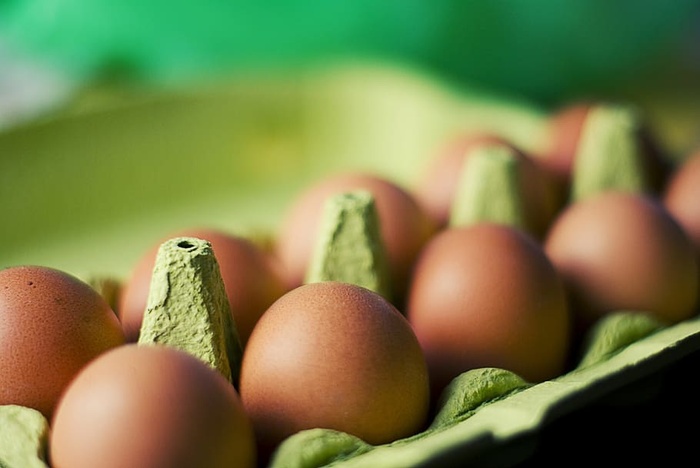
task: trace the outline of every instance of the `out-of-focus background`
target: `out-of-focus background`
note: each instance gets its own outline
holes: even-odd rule
[[[168,229],[179,223],[204,223],[215,219],[223,227],[274,222],[291,193],[320,171],[350,162],[389,171],[405,180],[419,169],[415,165],[444,135],[462,126],[496,128],[524,142],[535,135],[547,113],[571,101],[588,98],[626,101],[640,106],[671,155],[682,156],[700,143],[700,0],[474,0],[314,2],[309,0],[229,1],[0,0],[0,213],[4,227],[0,236],[0,263],[47,262],[76,271],[101,269],[122,274],[145,245],[158,235],[152,226]]]
[[[422,68],[458,85],[476,86],[510,95],[522,96],[546,107],[584,96],[644,99],[651,106],[666,98],[668,105],[682,105],[686,92],[696,94],[700,67],[700,3],[696,0],[543,0],[535,2],[512,0],[438,0],[429,2],[413,0],[326,2],[276,0],[263,3],[243,0],[188,2],[158,0],[119,2],[108,0],[0,0],[0,95],[5,114],[18,111],[23,99],[29,107],[42,97],[99,82],[160,86],[224,77],[239,77],[256,73],[278,73],[352,58],[384,60]],[[18,96],[26,86],[26,96]]]

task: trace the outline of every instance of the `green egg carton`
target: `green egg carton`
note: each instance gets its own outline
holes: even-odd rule
[[[408,185],[418,176],[437,147],[455,133],[466,131],[497,131],[527,149],[539,143],[547,113],[529,103],[464,88],[457,89],[421,72],[375,64],[355,63],[280,77],[271,76],[216,85],[123,95],[91,89],[56,114],[0,132],[0,215],[4,222],[0,235],[0,268],[17,264],[43,264],[62,269],[85,279],[124,279],[140,255],[164,234],[186,226],[203,225],[251,234],[273,233],[290,198],[314,178],[334,170],[359,169],[387,175]],[[597,324],[575,369],[553,380],[532,384],[503,369],[476,369],[459,376],[445,392],[440,409],[428,428],[412,437],[375,447],[346,434],[319,429],[300,432],[286,440],[270,463],[276,467],[320,467],[533,466],[570,460],[577,463],[643,461],[648,453],[693,454],[692,433],[676,429],[700,415],[691,380],[699,360],[700,318],[665,327],[642,315],[621,310]]]
[[[511,372],[495,368],[478,369],[466,372],[454,380],[443,396],[442,406],[428,429],[414,436],[381,446],[371,446],[349,435],[321,429],[303,431],[292,436],[283,443],[270,466],[306,468],[328,466],[356,467],[495,466],[538,466],[542,463],[556,463],[564,453],[576,454],[576,466],[600,462],[642,462],[648,457],[667,453],[672,447],[674,456],[682,457],[691,453],[691,436],[678,429],[684,419],[697,416],[699,407],[691,402],[696,396],[688,391],[688,374],[698,362],[700,319],[693,319],[671,327],[663,327],[650,318],[635,312],[619,311],[604,319],[592,330],[586,352],[575,369],[555,379],[536,384],[530,384]]]

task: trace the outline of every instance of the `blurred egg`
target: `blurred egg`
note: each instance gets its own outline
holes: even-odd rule
[[[283,296],[271,306],[258,323],[252,334],[243,358],[240,377],[240,392],[244,407],[251,418],[263,453],[269,453],[285,438],[301,430],[319,427],[347,432],[371,444],[383,444],[418,432],[426,421],[429,399],[428,375],[425,361],[416,337],[406,319],[392,304],[375,292],[353,284],[336,282],[318,282],[299,286]]]
[[[681,225],[690,237],[700,258],[700,148],[680,162],[670,177],[663,196],[663,204]]]
[[[620,310],[634,310],[648,312],[665,323],[672,324],[690,317],[694,312],[698,296],[698,266],[694,260],[692,243],[678,223],[655,197],[627,192],[606,191],[569,205],[554,222],[545,243],[545,250],[564,279],[571,296],[579,331],[583,331],[603,315]]]
[[[350,190],[365,189],[371,192],[374,197],[380,224],[381,235],[385,245],[393,294],[401,299],[405,292],[411,268],[418,252],[435,230],[435,226],[432,220],[408,191],[388,179],[376,175],[359,173],[338,173],[323,178],[300,193],[287,209],[278,231],[275,250],[286,272],[289,289],[300,285],[304,282],[318,236],[325,202],[331,195]]]
[[[172,233],[168,238],[183,236],[193,237],[206,240],[210,242],[218,263],[241,344],[244,346],[256,322],[270,304],[286,291],[283,277],[272,256],[251,240],[243,237],[212,229],[192,228]],[[158,250],[162,242],[158,242],[139,259],[126,282],[121,293],[118,309],[119,316],[128,341],[137,342],[148,297],[152,273]]]
[[[36,409],[49,419],[52,415],[58,398],[68,384],[83,366],[102,353],[125,342],[124,335],[116,316],[103,297],[88,284],[64,271],[42,266],[27,265],[10,267],[0,271],[0,405],[15,404]]]
[[[592,111],[612,105],[604,101],[588,100],[570,102],[553,111],[546,125],[544,137],[535,153],[535,159],[556,182],[561,206],[569,202],[569,193],[580,143],[585,133],[587,120]],[[648,120],[641,110],[629,108],[638,119],[637,127],[633,129],[641,160],[651,193],[658,193],[662,191],[670,170],[669,161]],[[597,135],[586,135],[593,139]]]
[[[547,123],[544,141],[538,159],[542,167],[552,175],[557,182],[562,198],[566,197],[570,185],[574,162],[582,129],[592,104],[588,102],[575,102],[568,104],[554,112]]]
[[[449,228],[436,235],[422,252],[417,262],[410,290],[406,313],[424,351],[428,363],[434,398],[453,379],[465,371],[483,367],[496,367],[508,370],[531,382],[538,382],[558,376],[564,371],[570,344],[570,316],[564,287],[556,271],[539,244],[530,236],[515,228],[493,223],[479,223],[470,226]]]
[[[208,467],[213,468],[254,467],[256,462],[255,444],[252,428],[235,389],[224,377],[195,357],[177,349],[165,346],[127,344],[100,356],[83,369],[71,383],[60,400],[52,425],[49,446],[49,456],[52,468],[140,468]]]
[[[489,133],[469,133],[465,135],[460,134],[450,139],[436,150],[435,155],[429,159],[412,188],[414,194],[418,201],[441,228],[446,226],[449,220],[452,203],[459,186],[459,176],[465,157],[469,150],[483,143],[500,143],[505,141],[502,137]]]
[[[463,176],[463,167],[473,151],[485,146],[503,146],[510,150],[517,160],[520,168],[520,193],[522,197],[526,230],[540,239],[546,231],[558,208],[555,188],[548,174],[543,171],[527,153],[503,137],[489,133],[478,133],[462,135],[452,140],[432,158],[413,188],[417,200],[435,220],[439,227],[446,227],[450,220],[451,211]]]

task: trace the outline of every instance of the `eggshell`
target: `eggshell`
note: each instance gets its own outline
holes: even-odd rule
[[[561,205],[567,204],[575,165],[575,161],[585,125],[590,112],[600,106],[607,106],[611,103],[593,100],[585,100],[566,103],[552,113],[547,123],[543,138],[534,158],[556,182]],[[671,169],[669,159],[642,110],[636,109],[639,117],[638,127],[634,135],[639,146],[641,163],[648,181],[649,192],[656,194],[661,193]]]
[[[603,315],[615,310],[634,310],[648,312],[665,323],[670,324],[689,318],[694,312],[698,296],[698,267],[694,259],[692,244],[678,223],[655,197],[627,192],[606,191],[568,206],[555,221],[545,243],[545,250],[564,279],[570,294],[579,329],[583,331]]]
[[[681,225],[690,237],[700,259],[700,148],[686,157],[676,168],[670,177],[663,196],[664,206]]]
[[[459,176],[464,160],[465,155],[471,149],[482,143],[505,143],[505,139],[499,135],[488,133],[468,133],[454,136],[436,150],[434,156],[430,157],[412,188],[413,193],[418,201],[441,228],[446,226],[450,217],[451,206],[459,185]]]
[[[306,284],[290,291],[273,304],[263,316],[254,330],[243,357],[240,378],[240,393],[245,408],[252,420],[262,452],[268,453],[285,438],[300,430],[319,427],[344,431],[371,444],[382,444],[416,433],[425,423],[429,400],[428,375],[425,361],[416,337],[406,319],[392,304],[375,292],[353,284],[328,281]]]
[[[462,168],[469,157],[470,152],[484,145],[502,145],[511,150],[520,167],[520,192],[522,196],[526,225],[529,232],[539,238],[543,236],[559,207],[555,185],[549,174],[544,171],[532,158],[529,154],[505,138],[491,133],[479,133],[460,136],[440,150],[428,165],[413,189],[417,200],[435,220],[438,225],[443,228],[448,225],[451,213],[463,174]]]
[[[437,396],[452,379],[469,370],[484,367],[496,367],[511,371],[532,383],[555,377],[564,371],[570,345],[570,316],[564,287],[556,271],[539,244],[523,231],[500,224],[479,223],[470,226],[449,228],[434,237],[421,254],[416,264],[407,307],[407,316],[418,338],[429,365],[433,397]]]
[[[351,190],[366,189],[374,196],[380,224],[381,237],[384,241],[393,294],[401,300],[405,293],[411,268],[420,249],[435,231],[436,227],[432,220],[407,190],[391,180],[374,174],[342,172],[330,175],[319,180],[298,194],[288,208],[281,222],[276,239],[275,251],[286,273],[288,289],[301,285],[304,281],[318,237],[325,202],[331,195]]]
[[[257,320],[272,303],[286,291],[286,286],[281,272],[274,259],[250,239],[213,229],[191,228],[175,232],[163,239],[143,254],[134,267],[121,292],[118,309],[119,316],[128,341],[137,342],[148,297],[152,274],[157,253],[161,243],[169,238],[184,236],[199,238],[210,242],[219,267],[231,310],[241,343],[244,347]]]
[[[557,181],[562,197],[566,197],[571,180],[574,161],[583,126],[593,103],[589,102],[574,102],[556,110],[551,116],[548,122],[542,147],[539,151],[537,160],[545,170],[549,172]]]
[[[195,357],[177,349],[165,346],[127,344],[102,355],[83,369],[69,386],[60,401],[53,421],[49,444],[49,458],[53,468],[114,468],[237,467],[251,468],[255,466],[256,456],[252,428],[233,386],[217,372]]]
[[[0,405],[13,404],[34,408],[50,419],[60,395],[79,370],[91,360],[109,349],[123,344],[125,339],[117,317],[102,296],[88,284],[66,272],[44,266],[24,265],[0,269]]]

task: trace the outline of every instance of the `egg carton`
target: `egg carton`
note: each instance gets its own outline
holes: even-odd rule
[[[435,142],[457,129],[496,130],[525,146],[542,131],[544,115],[528,105],[478,93],[457,92],[424,77],[378,68],[350,68],[288,84],[268,83],[241,84],[231,89],[150,97],[128,105],[117,104],[89,111],[78,109],[59,117],[17,127],[0,135],[0,154],[16,156],[0,172],[1,203],[0,214],[13,229],[0,230],[0,264],[31,263],[52,265],[82,277],[126,275],[136,256],[164,231],[216,219],[219,227],[237,231],[275,224],[288,197],[321,172],[350,167],[368,168],[405,181],[415,175]],[[375,447],[346,434],[320,429],[299,432],[284,442],[271,466],[322,467],[522,466],[561,461],[561,455],[591,462],[644,460],[650,451],[662,452],[673,446],[675,453],[692,453],[691,437],[674,427],[699,412],[688,381],[698,360],[700,319],[691,319],[666,328],[638,314],[621,311],[598,323],[578,367],[555,379],[533,385],[502,369],[488,368],[472,370],[457,378],[444,394],[443,405],[428,429],[411,437]],[[265,165],[257,160],[233,155],[264,154]],[[383,156],[388,154],[400,155],[400,162]],[[380,106],[381,102],[398,103],[402,106]]]
[[[673,429],[681,420],[698,414],[700,407],[694,404],[689,375],[700,357],[700,319],[692,319],[670,327],[660,327],[652,321],[631,312],[618,312],[601,321],[593,331],[585,354],[577,368],[557,378],[532,385],[510,372],[495,368],[475,369],[456,378],[447,390],[444,404],[429,429],[417,435],[380,446],[370,446],[350,436],[319,429],[304,431],[292,436],[284,442],[271,466],[280,467],[292,466],[309,468],[327,466],[357,467],[496,466],[537,466],[541,463],[560,461],[562,456],[575,456],[578,463],[606,460],[623,462],[642,461],[653,455],[669,456],[668,450],[674,448],[673,456],[682,457],[691,453],[691,435]]]

